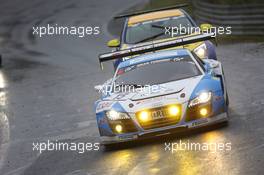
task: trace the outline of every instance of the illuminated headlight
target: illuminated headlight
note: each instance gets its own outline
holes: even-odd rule
[[[126,119],[130,119],[130,118],[126,113],[118,112],[114,110],[111,110],[106,112],[106,116],[107,116],[109,120],[115,120]]]
[[[207,108],[201,108],[199,112],[201,116],[205,116],[209,113],[208,112]]]
[[[122,125],[119,124],[115,126],[115,130],[117,133],[121,133],[123,130],[123,129]]]
[[[141,111],[139,114],[139,120],[143,122],[147,122],[149,119],[150,115],[148,111]]]
[[[212,97],[212,93],[210,92],[204,92],[200,93],[197,97],[190,101],[189,106],[190,107],[200,104],[206,103],[210,101]]]
[[[168,107],[168,111],[170,116],[175,116],[173,117],[178,116],[179,116],[181,112],[180,107],[176,105],[173,105]]]
[[[201,45],[194,49],[194,52],[199,58],[204,59],[208,57],[207,53],[207,49],[205,44],[201,44]]]

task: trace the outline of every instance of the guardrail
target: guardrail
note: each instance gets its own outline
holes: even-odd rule
[[[232,26],[232,35],[264,35],[264,4],[260,4],[238,5],[219,5],[210,3],[200,0],[193,0],[192,3],[194,7],[194,14],[195,18],[198,23],[209,23],[215,26]]]

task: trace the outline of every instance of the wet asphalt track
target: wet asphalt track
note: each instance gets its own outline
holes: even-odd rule
[[[112,37],[107,31],[107,25],[113,15],[134,5],[141,1],[105,0],[85,0],[59,0],[55,1],[47,0],[26,1],[16,0],[5,1],[1,0],[0,11],[0,50],[4,57],[4,66],[0,71],[0,174],[7,175],[19,174],[32,175],[53,175],[62,174],[70,175],[105,174],[230,174],[262,174],[264,169],[264,125],[264,75],[264,44],[250,44],[244,43],[238,44],[220,45],[217,50],[219,59],[223,63],[227,80],[230,99],[230,122],[228,126],[183,136],[179,138],[171,137],[132,145],[111,151],[105,151],[101,146],[99,151],[88,152],[81,154],[71,151],[48,151],[40,154],[36,151],[32,151],[32,142],[55,140],[70,142],[98,142],[98,136],[93,109],[93,103],[98,97],[92,86],[101,83],[111,75],[111,68],[102,73],[98,67],[97,54],[107,50],[105,42]],[[56,37],[35,38],[31,36],[31,29],[33,25],[44,25],[48,23],[55,23],[67,25],[101,26],[101,35],[83,38],[62,36]],[[179,142],[180,138],[184,142],[211,143],[215,142],[232,143],[232,151],[218,151],[214,153],[206,151],[179,151],[173,154],[164,150],[164,142]]]

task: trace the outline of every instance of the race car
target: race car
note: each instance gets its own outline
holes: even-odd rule
[[[161,50],[167,48],[208,39],[209,36],[201,35],[168,42],[164,42],[154,45],[153,44],[134,49],[130,49],[113,53],[108,53],[100,55],[100,61],[107,61],[128,55],[136,55],[140,53],[145,53],[120,63],[112,79],[108,80],[105,84],[94,87],[102,94],[101,99],[95,102],[95,108],[97,123],[102,144],[109,145],[116,143],[149,138],[158,136],[205,126],[228,121],[228,98],[222,64],[218,61],[210,59],[201,59],[193,52],[187,49],[182,48],[171,50]],[[156,49],[156,52],[151,52]]]
[[[185,36],[190,36],[194,34],[197,30],[190,30],[191,29],[198,28],[197,24],[194,21],[181,7],[184,7],[188,4],[178,5],[169,7],[151,10],[138,12],[116,16],[115,18],[126,18],[123,29],[120,39],[115,39],[111,40],[107,43],[108,47],[113,47],[118,49],[116,50],[121,50],[133,47],[137,47],[143,45],[148,44],[152,42],[166,41],[180,37]],[[214,43],[208,41],[204,41],[206,42],[192,43],[193,44],[179,46],[179,47],[188,49],[195,52],[202,59],[206,58],[213,59],[217,60]],[[176,28],[174,27],[185,29],[183,32],[179,32],[172,36],[166,33],[166,28]],[[201,30],[209,30],[212,26],[209,24],[201,24],[200,26]],[[114,64],[115,69],[121,61],[124,61],[121,59],[117,59]],[[187,31],[187,28],[191,31]],[[127,57],[122,59],[128,59]]]

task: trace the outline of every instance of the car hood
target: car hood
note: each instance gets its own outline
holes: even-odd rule
[[[182,104],[188,102],[194,90],[203,77],[203,75],[190,78],[161,84],[158,89],[157,89],[152,94],[147,91],[143,91],[139,92],[140,91],[129,93],[114,93],[109,96],[99,100],[96,106],[96,113],[113,109],[122,112],[134,113],[135,112],[143,109],[147,109],[159,107],[171,104]]]
[[[142,100],[164,96],[178,96],[182,93],[184,93],[184,95],[182,95],[181,102],[186,101],[187,101],[191,94],[193,90],[200,80],[201,80],[202,76],[197,76],[191,78],[175,81],[149,87],[137,89],[133,92],[114,93],[104,99],[105,100],[110,101],[108,100],[115,101],[120,101],[120,102],[128,100],[132,102],[136,102]]]

